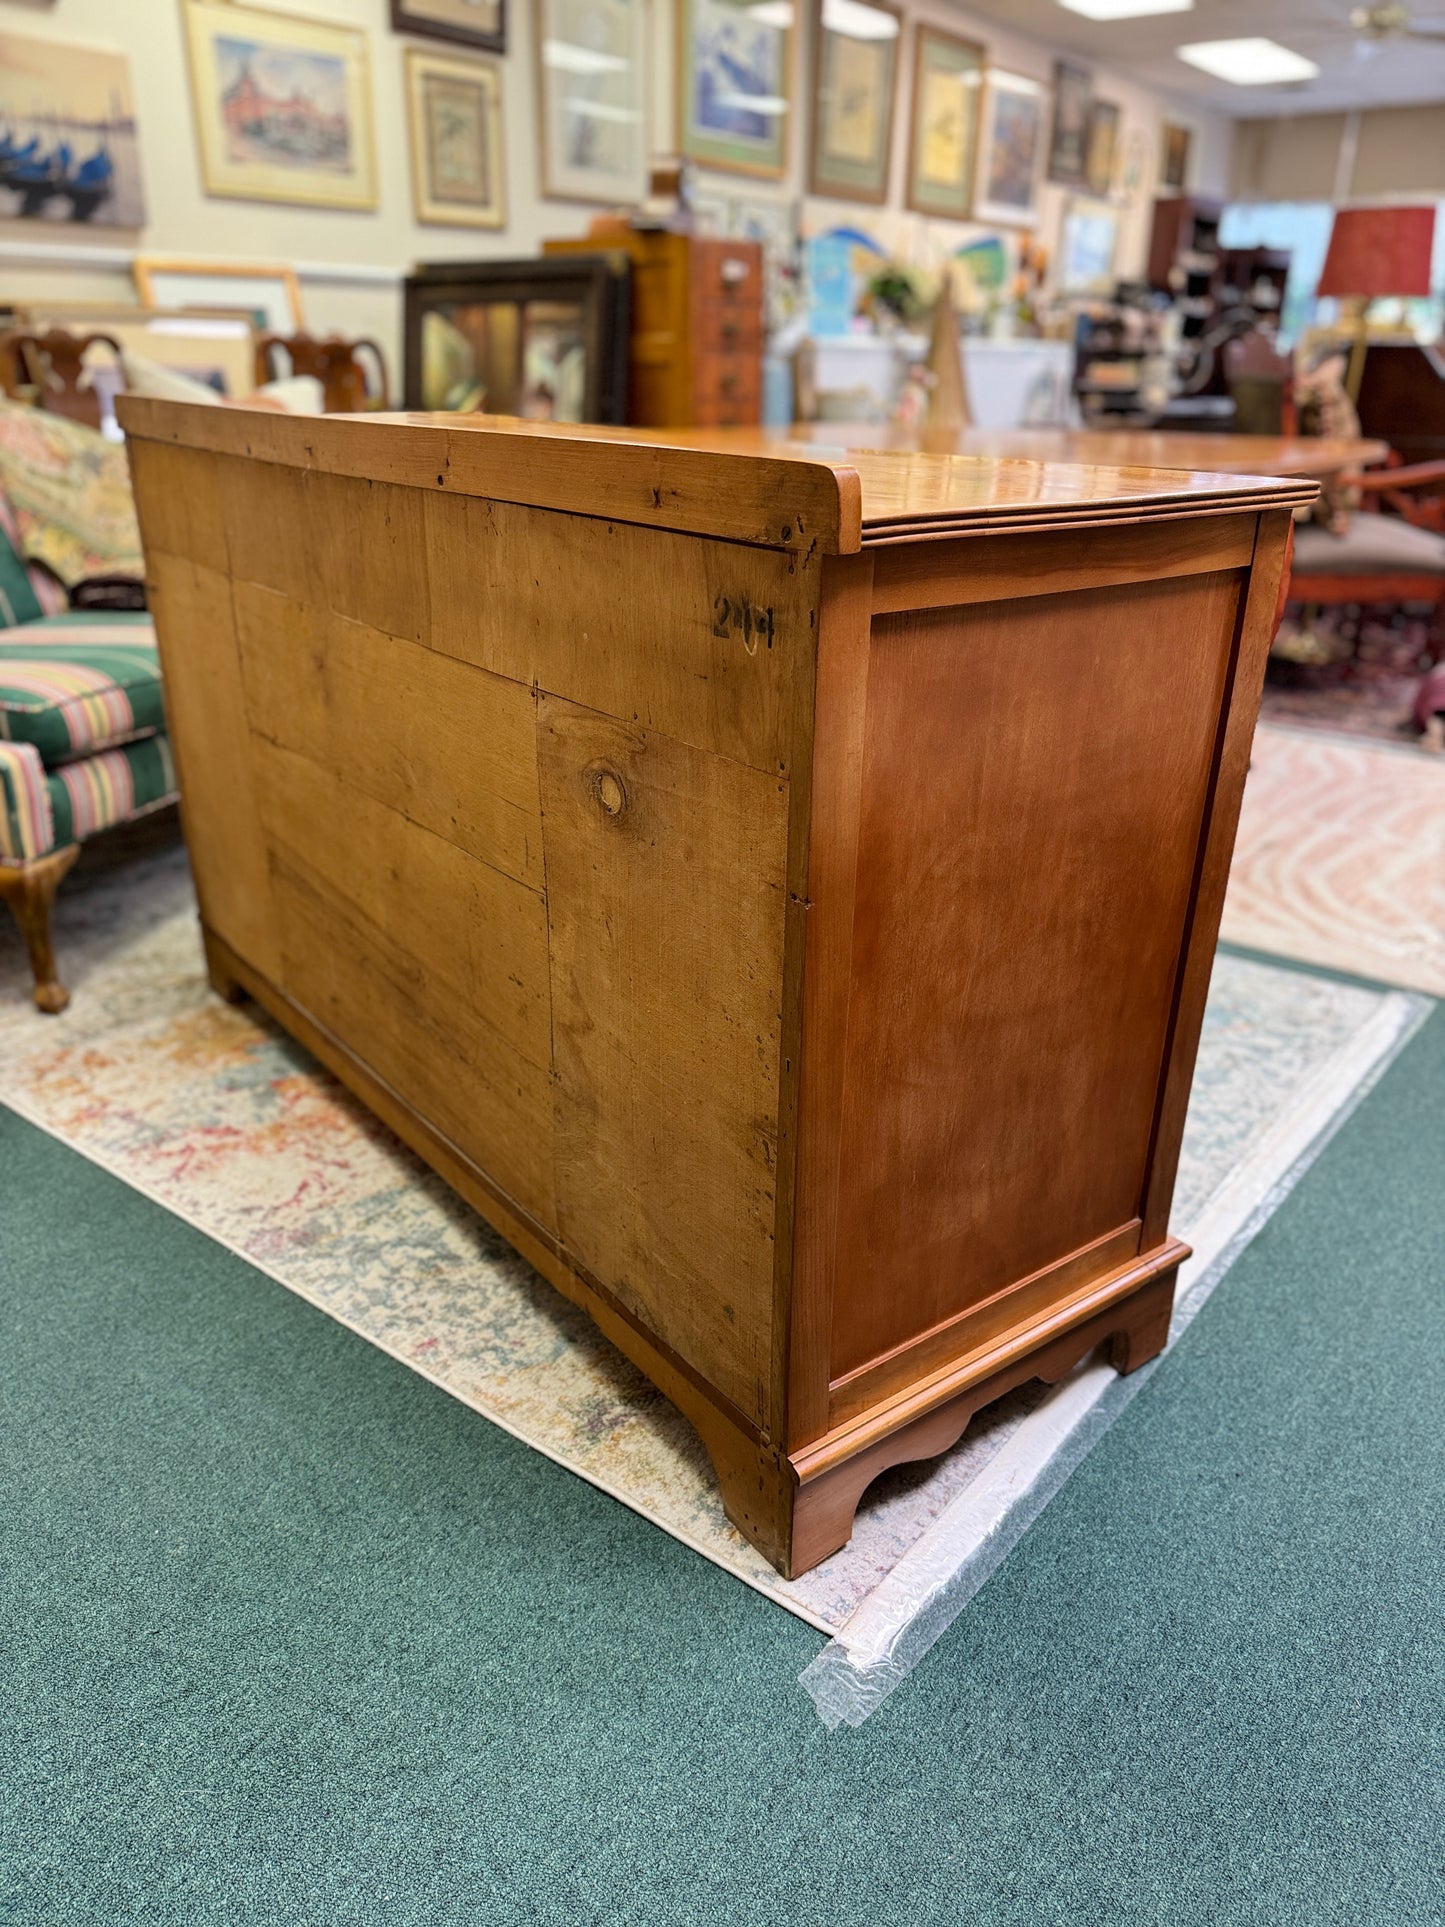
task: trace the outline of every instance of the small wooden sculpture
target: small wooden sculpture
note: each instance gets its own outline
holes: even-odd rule
[[[924,426],[929,431],[956,430],[969,426],[973,419],[968,402],[963,371],[960,335],[950,287],[945,278],[934,306],[928,362],[932,382]]]

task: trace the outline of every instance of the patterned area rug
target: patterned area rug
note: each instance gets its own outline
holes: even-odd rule
[[[1312,732],[1261,725],[1256,734],[1222,929],[1227,942],[1438,995],[1445,995],[1445,759]]]
[[[1299,664],[1271,657],[1263,694],[1261,716],[1265,721],[1418,747],[1419,737],[1412,714],[1431,638],[1424,623],[1411,619],[1392,623],[1365,622],[1352,651],[1341,660],[1317,664]],[[1328,632],[1331,612],[1321,611],[1317,625]]]
[[[707,1462],[690,1428],[620,1355],[311,1059],[251,1006],[225,1006],[205,985],[190,881],[181,850],[156,847],[111,873],[93,872],[62,894],[58,936],[75,1002],[61,1019],[41,1019],[29,1008],[20,953],[8,925],[0,934],[0,1047],[5,1100],[22,1114],[153,1197],[542,1452],[600,1486],[819,1628],[835,1632],[1003,1450],[1024,1436],[1043,1391],[1031,1387],[990,1409],[945,1459],[892,1472],[868,1492],[851,1546],[799,1581],[783,1582],[724,1519]],[[1369,990],[1222,956],[1216,968],[1178,1189],[1174,1227],[1188,1239],[1292,1115],[1314,1129],[1322,1078],[1359,1084],[1356,1062],[1391,1000]]]

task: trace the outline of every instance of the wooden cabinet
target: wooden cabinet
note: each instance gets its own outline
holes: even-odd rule
[[[761,418],[763,320],[763,259],[758,243],[697,238],[671,231],[627,231],[608,238],[608,247],[623,247],[631,257],[633,274],[629,422],[640,426],[723,426],[756,424]],[[552,255],[597,247],[597,241],[547,241],[543,250]]]
[[[705,1439],[733,1520],[784,1572],[802,1571],[847,1541],[858,1495],[881,1469],[944,1450],[981,1405],[1028,1377],[1057,1378],[1096,1345],[1128,1370],[1163,1344],[1181,1246],[1167,1228],[1180,1136],[1291,513],[1312,484],[900,453],[824,458],[443,417],[300,419],[130,400],[124,410],[212,981],[258,999],[374,1108],[672,1398]]]
[[[1223,209],[1223,202],[1194,196],[1168,196],[1155,199],[1147,271],[1149,285],[1158,290],[1202,298],[1208,293],[1220,268],[1219,230]]]

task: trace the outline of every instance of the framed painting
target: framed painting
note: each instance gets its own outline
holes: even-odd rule
[[[817,0],[814,28],[814,85],[810,191],[815,195],[877,203],[885,202],[902,22],[901,14],[892,6],[871,0]]]
[[[152,256],[136,256],[131,267],[140,301],[147,310],[167,308],[184,312],[240,310],[248,314],[258,332],[295,333],[305,326],[299,282],[295,269],[289,265],[231,264]]]
[[[1047,170],[1048,180],[1058,184],[1080,186],[1085,185],[1090,110],[1092,99],[1092,78],[1088,70],[1062,60],[1055,63],[1054,101]]]
[[[793,8],[790,2],[756,4],[754,0],[677,0],[680,144],[684,157],[706,167],[781,179],[786,170],[788,123],[792,102]]]
[[[408,47],[405,57],[414,208],[418,223],[495,229],[505,224],[500,72],[491,62],[447,55],[434,55]]]
[[[1074,203],[1067,208],[1062,225],[1059,251],[1058,274],[1060,291],[1065,294],[1106,293],[1112,287],[1120,217],[1116,208]]]
[[[1110,196],[1114,190],[1120,155],[1120,109],[1116,104],[1101,100],[1092,100],[1089,111],[1085,156],[1085,182],[1090,194],[1102,199]]]
[[[1143,131],[1136,127],[1130,131],[1125,147],[1122,180],[1122,190],[1126,200],[1132,201],[1138,194],[1144,182],[1150,159],[1148,137]]]
[[[478,412],[542,420],[620,424],[626,420],[631,262],[621,250],[502,261],[448,262],[420,268],[405,281],[404,404],[408,409]]]
[[[219,0],[185,0],[191,79],[204,188],[209,195],[346,209],[373,209],[378,204],[366,34],[361,30]]]
[[[129,61],[119,52],[0,32],[0,219],[139,229],[146,217]]]
[[[990,68],[986,80],[980,126],[977,182],[972,211],[973,220],[992,225],[1034,226],[1038,218],[1037,195],[1043,148],[1043,125],[1046,90],[1039,82],[1017,75]]]
[[[1189,165],[1192,142],[1192,130],[1179,124],[1164,122],[1161,133],[1161,187],[1178,192],[1184,191],[1188,188]]]
[[[506,52],[506,0],[390,0],[391,25],[394,31],[442,39],[498,54]]]
[[[984,47],[927,24],[919,24],[915,31],[914,82],[906,201],[913,212],[960,221],[969,218],[973,194],[985,52]]]
[[[545,197],[634,206],[646,197],[648,182],[646,20],[643,0],[535,0],[538,38],[539,118],[542,187]]]

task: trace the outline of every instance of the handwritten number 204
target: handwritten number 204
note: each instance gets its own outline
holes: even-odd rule
[[[717,595],[713,605],[713,634],[719,638],[740,637],[748,654],[753,655],[764,640],[771,649],[774,636],[774,613],[772,608],[754,605],[746,598]]]

